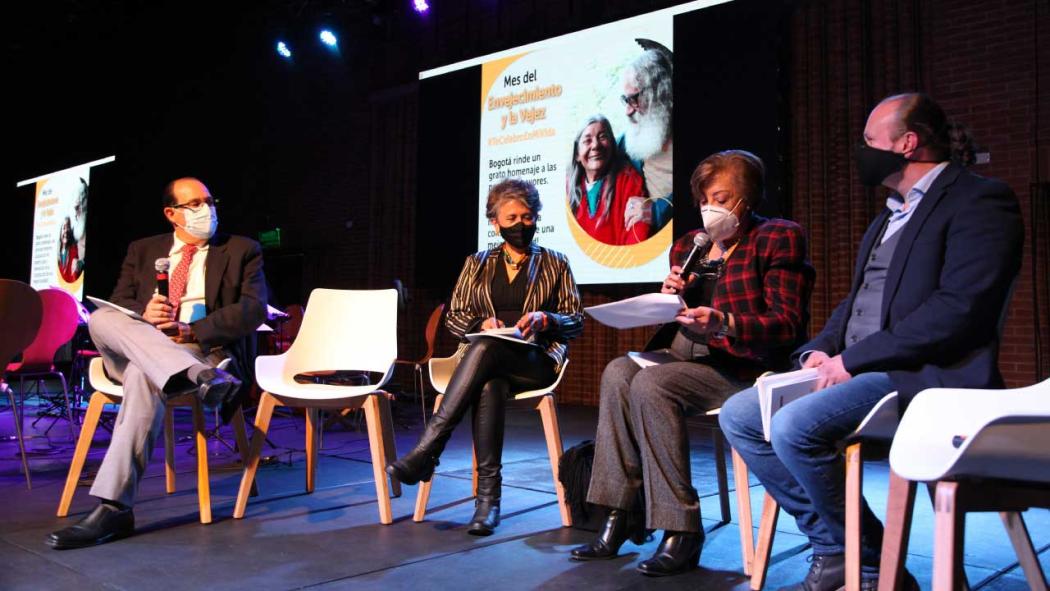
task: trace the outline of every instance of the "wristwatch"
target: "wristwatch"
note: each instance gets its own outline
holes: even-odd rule
[[[730,328],[729,321],[730,313],[722,313],[722,321],[720,326],[717,331],[713,335],[714,337],[719,339],[724,338],[728,335]]]

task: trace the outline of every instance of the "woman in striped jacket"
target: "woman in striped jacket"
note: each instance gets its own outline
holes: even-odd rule
[[[461,359],[451,378],[443,400],[414,449],[387,467],[387,472],[407,484],[430,479],[454,428],[472,407],[474,447],[477,459],[478,485],[475,512],[467,531],[474,535],[490,535],[499,522],[504,415],[505,403],[511,393],[543,388],[552,384],[566,359],[567,341],[581,333],[583,316],[579,294],[566,256],[532,243],[541,206],[537,189],[526,181],[510,179],[491,187],[487,202],[487,217],[505,242],[498,246],[468,256],[454,290],[445,326],[463,342],[456,354]],[[469,345],[464,337],[470,333],[516,326],[526,343],[484,337]]]

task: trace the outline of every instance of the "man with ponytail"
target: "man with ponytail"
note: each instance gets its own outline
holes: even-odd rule
[[[722,407],[719,421],[729,441],[784,509],[794,516],[801,531],[809,537],[814,554],[806,580],[784,589],[831,590],[844,586],[845,493],[844,465],[839,446],[884,395],[897,390],[902,410],[920,390],[932,387],[1001,388],[1004,384],[997,365],[998,325],[1021,262],[1023,227],[1018,203],[1011,189],[1001,182],[976,175],[965,168],[975,162],[973,141],[966,129],[949,121],[941,106],[922,93],[906,93],[884,98],[870,114],[855,155],[859,180],[869,186],[882,185],[894,191],[862,239],[849,294],[832,313],[823,330],[793,354],[796,365],[819,370],[818,391],[784,406],[772,419],[771,442],[764,439],[756,390],[752,387],[733,396]],[[863,508],[862,588],[875,590],[883,526],[865,504]]]

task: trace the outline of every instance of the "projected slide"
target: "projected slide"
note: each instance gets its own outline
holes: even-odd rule
[[[79,301],[83,297],[86,245],[87,247],[86,225],[90,177],[90,167],[112,161],[111,157],[101,160],[20,182],[19,186],[35,183],[36,195],[35,201],[30,285],[36,289],[58,287],[72,293]]]
[[[537,236],[541,245],[569,254],[579,283],[655,282],[666,274],[666,254],[672,241],[671,202],[673,140],[671,136],[673,20],[670,15],[657,15],[632,21],[629,27],[609,25],[582,32],[567,40],[482,64],[479,206],[479,248],[488,248],[500,242],[483,212],[489,187],[506,178],[522,178],[537,184],[543,205]]]

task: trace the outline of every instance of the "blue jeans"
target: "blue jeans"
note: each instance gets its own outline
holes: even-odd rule
[[[795,518],[801,532],[808,536],[815,554],[840,554],[844,552],[845,532],[845,473],[841,442],[851,434],[879,400],[894,389],[888,374],[879,372],[860,374],[848,381],[801,398],[781,408],[773,417],[771,423],[771,442],[764,441],[757,390],[751,387],[734,395],[722,407],[718,420],[728,440],[782,508]],[[883,530],[881,524],[864,501],[862,523],[862,558],[864,575],[876,575]]]

